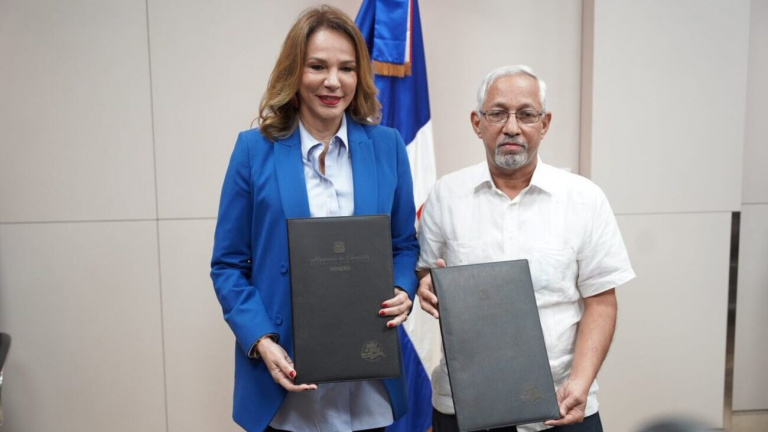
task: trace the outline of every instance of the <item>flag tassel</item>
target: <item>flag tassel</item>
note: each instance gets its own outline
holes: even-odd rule
[[[385,76],[393,76],[401,78],[411,75],[411,64],[412,63],[408,62],[401,64],[382,62],[374,60],[373,63],[374,73],[378,75]]]

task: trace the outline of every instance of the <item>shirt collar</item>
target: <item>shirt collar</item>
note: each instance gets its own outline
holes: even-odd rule
[[[556,168],[544,163],[539,156],[536,169],[534,171],[531,181],[531,185],[536,187],[550,194],[554,194],[558,192],[562,183],[558,180],[557,176]]]
[[[556,169],[544,163],[538,155],[537,164],[531,179],[530,185],[542,190],[550,194],[556,193],[558,189],[559,183],[554,176],[555,173],[551,170]],[[482,168],[477,170],[473,180],[469,186],[475,190],[495,187],[490,172],[487,162],[481,164]]]
[[[302,124],[301,120],[299,120],[299,131],[301,143],[302,154],[305,159],[309,160],[308,155],[310,150],[317,145],[321,145],[321,142],[310,134]],[[348,140],[346,116],[342,116],[340,128],[334,136],[339,138],[340,148],[348,150],[347,144]]]

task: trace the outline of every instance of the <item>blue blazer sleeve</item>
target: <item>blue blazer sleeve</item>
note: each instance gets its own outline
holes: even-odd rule
[[[240,348],[247,355],[257,339],[266,334],[278,332],[265,310],[264,304],[256,288],[252,284],[252,249],[253,197],[250,180],[252,171],[250,161],[248,137],[245,133],[240,133],[234,149],[222,188],[211,266],[211,276],[216,294],[223,310],[224,317],[234,334]]]
[[[391,210],[391,221],[394,271],[394,284],[407,292],[412,301],[414,298],[418,283],[415,271],[419,253],[419,248],[415,233],[416,212],[414,203],[412,179],[408,156],[402,138],[397,130],[391,129],[395,136],[395,147],[397,174],[397,184]]]

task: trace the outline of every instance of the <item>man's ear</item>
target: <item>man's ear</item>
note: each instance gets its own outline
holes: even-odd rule
[[[470,117],[471,123],[474,130],[477,136],[482,139],[482,135],[480,127],[480,123],[481,119],[480,114],[476,111],[472,111]]]
[[[541,136],[545,136],[549,128],[552,116],[551,112],[546,112],[542,120],[542,127]]]

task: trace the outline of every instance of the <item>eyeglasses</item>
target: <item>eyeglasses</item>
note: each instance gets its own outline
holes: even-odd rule
[[[539,112],[532,109],[525,109],[518,111],[495,110],[485,111],[479,111],[480,114],[484,116],[489,123],[498,124],[505,124],[509,119],[509,118],[513,113],[518,123],[528,125],[537,123],[541,117],[545,112]]]

